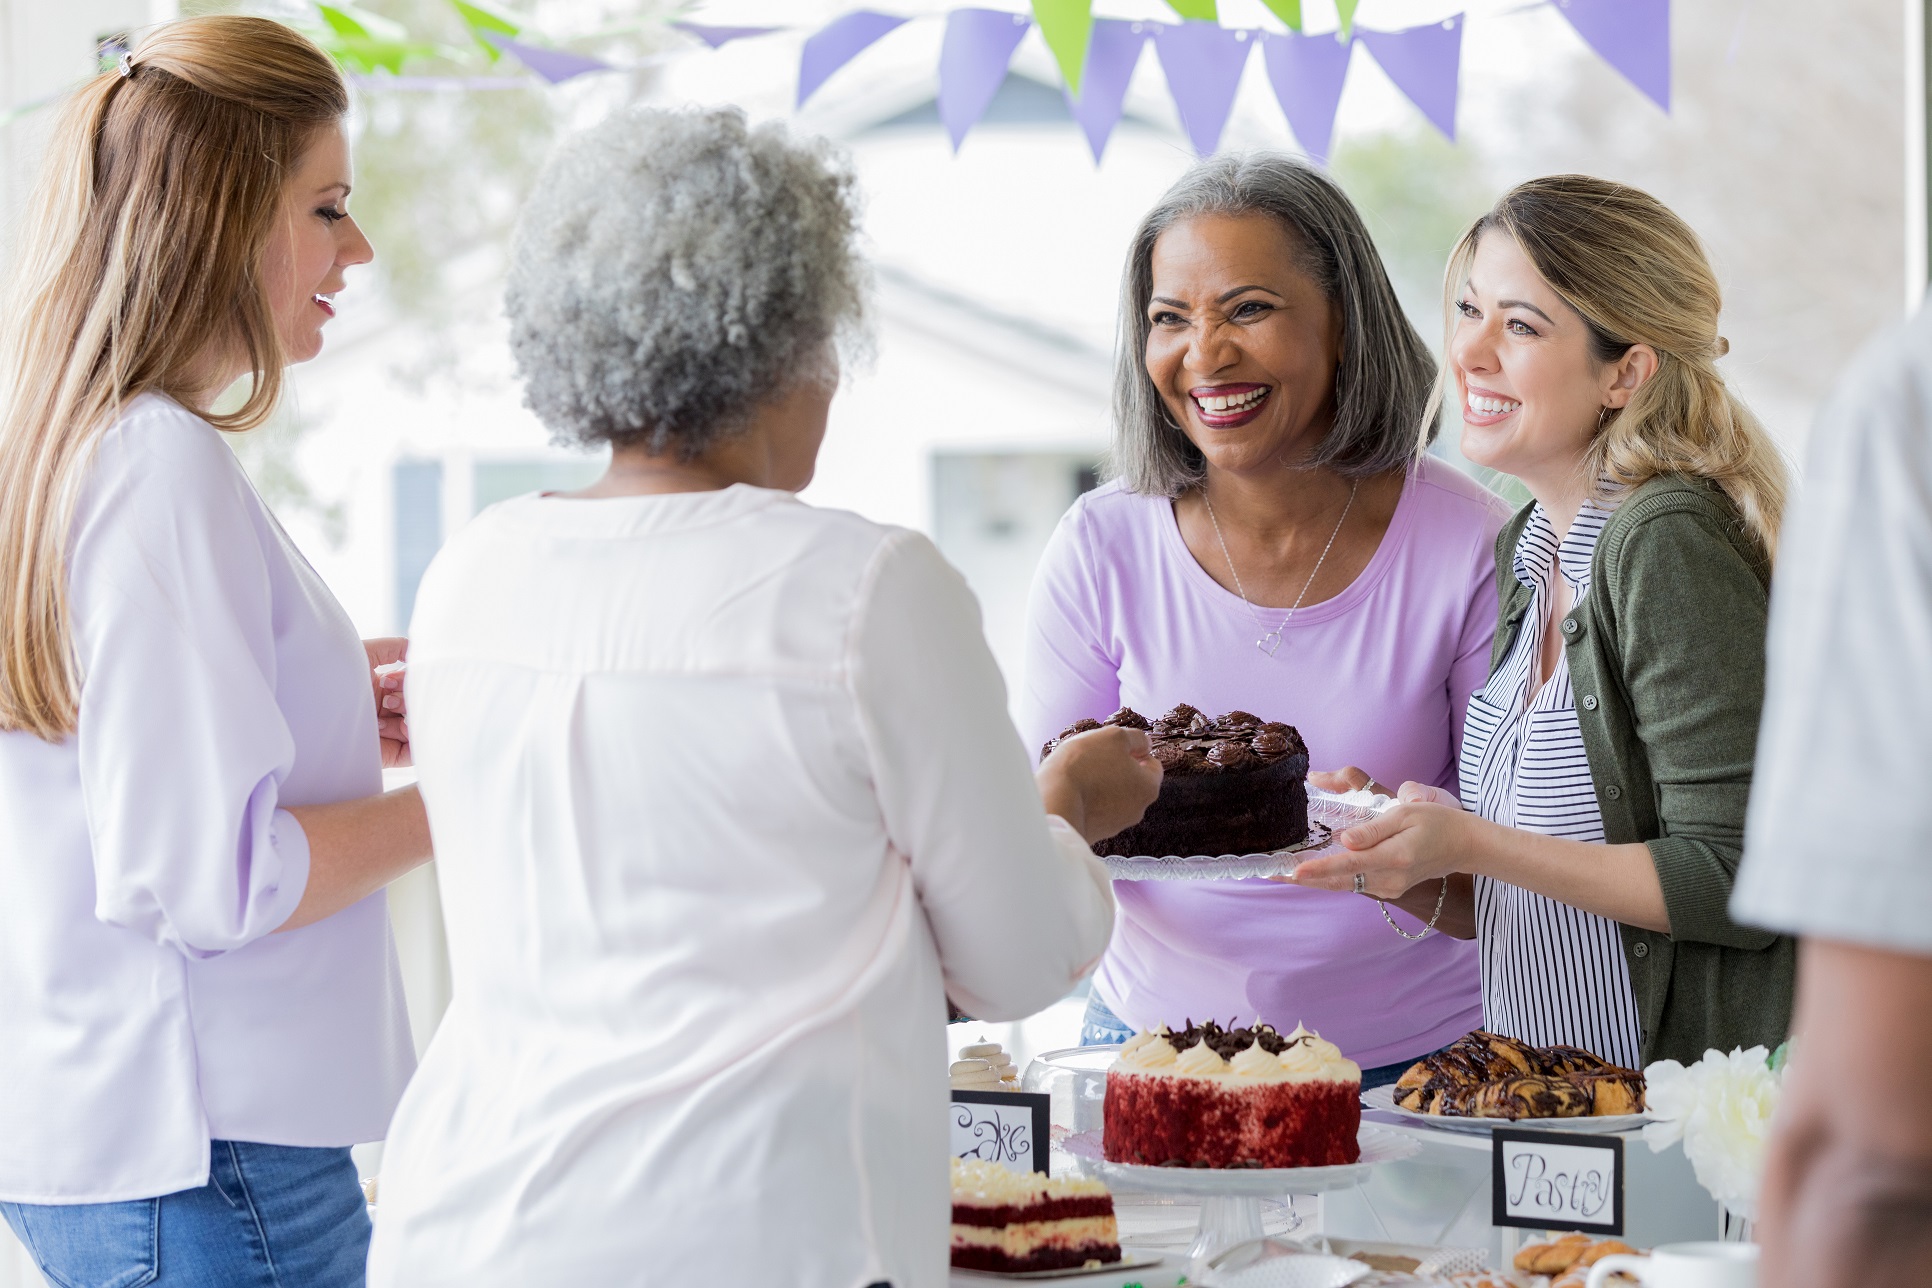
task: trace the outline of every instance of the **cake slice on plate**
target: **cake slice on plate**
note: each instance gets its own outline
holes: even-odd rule
[[[1111,1194],[1101,1182],[1011,1171],[993,1162],[956,1158],[952,1160],[951,1264],[956,1268],[1005,1272],[1040,1271],[1106,1265],[1122,1259]]]

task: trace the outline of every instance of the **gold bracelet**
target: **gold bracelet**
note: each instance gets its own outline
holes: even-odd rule
[[[1387,903],[1381,900],[1377,901],[1387,924],[1406,940],[1416,941],[1424,940],[1430,932],[1435,929],[1445,906],[1449,879],[1445,876],[1442,880],[1441,890],[1432,916],[1419,934],[1410,934],[1395,923],[1388,909]]]

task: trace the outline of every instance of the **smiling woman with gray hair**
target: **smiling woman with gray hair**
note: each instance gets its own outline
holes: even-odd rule
[[[1144,219],[1130,246],[1123,280],[1115,388],[1115,481],[1077,501],[1052,538],[1033,587],[1021,725],[1032,747],[1074,722],[1130,706],[1152,717],[1184,701],[1209,713],[1239,710],[1297,726],[1317,765],[1400,764],[1407,779],[1452,784],[1467,697],[1484,682],[1496,608],[1492,544],[1507,514],[1500,500],[1425,450],[1434,433],[1424,416],[1434,371],[1425,345],[1402,313],[1371,238],[1346,194],[1321,172],[1285,156],[1214,157],[1183,176]],[[1194,1017],[1309,1025],[1363,1066],[1366,1086],[1393,1081],[1407,1064],[1480,1024],[1478,963],[1472,948],[1436,933],[1437,889],[1395,909],[1349,894],[1250,882],[1122,882],[1114,941],[1095,981],[1083,1040],[1097,1044]],[[1317,773],[1317,783],[1343,789],[1360,783]]]
[[[449,544],[422,582],[412,633],[410,731],[440,863],[454,999],[389,1135],[369,1281],[386,1288],[660,1282],[938,1288],[947,1278],[944,1000],[989,1019],[1021,1017],[1064,995],[1100,954],[1112,921],[1106,879],[1086,843],[1138,820],[1160,781],[1144,734],[1112,729],[1074,740],[1031,774],[966,585],[923,536],[802,504],[838,378],[838,348],[860,338],[863,280],[850,175],[827,150],[729,112],[631,110],[571,142],[551,162],[521,224],[508,297],[512,342],[531,406],[562,440],[612,446],[605,477],[579,494],[526,496],[491,509]]]

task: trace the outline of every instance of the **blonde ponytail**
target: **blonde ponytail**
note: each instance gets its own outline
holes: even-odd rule
[[[1465,233],[1452,254],[1444,286],[1450,301],[1467,279],[1480,236],[1496,231],[1512,237],[1555,292],[1586,321],[1597,360],[1611,362],[1639,342],[1657,351],[1660,365],[1624,408],[1608,413],[1585,458],[1586,475],[1629,487],[1672,472],[1708,480],[1732,501],[1748,534],[1770,560],[1775,556],[1789,477],[1783,457],[1758,419],[1729,388],[1714,364],[1729,348],[1717,329],[1722,294],[1700,241],[1687,224],[1653,196],[1623,184],[1583,175],[1559,175],[1531,180],[1510,191]]]
[[[284,356],[261,280],[261,258],[281,209],[283,185],[318,128],[340,120],[348,110],[347,88],[329,56],[291,28],[258,17],[218,16],[175,21],[153,30],[120,70],[104,72],[76,92],[65,105],[48,149],[0,316],[0,722],[0,731],[26,731],[55,742],[75,729],[79,691],[66,598],[65,545],[75,499],[95,442],[126,402],[148,391],[193,401],[230,353],[245,359],[253,377],[247,397],[235,412],[207,417],[221,429],[244,430],[265,420],[280,394]]]

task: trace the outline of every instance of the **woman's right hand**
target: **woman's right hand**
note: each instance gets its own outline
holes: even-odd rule
[[[1143,730],[1106,726],[1064,739],[1042,763],[1035,776],[1047,811],[1062,818],[1092,845],[1138,823],[1158,794],[1162,776],[1162,765],[1152,757],[1150,740]]]
[[[1371,774],[1354,766],[1348,766],[1336,771],[1310,771],[1307,776],[1307,782],[1318,789],[1340,795],[1364,790],[1387,797],[1394,794],[1375,782]]]

